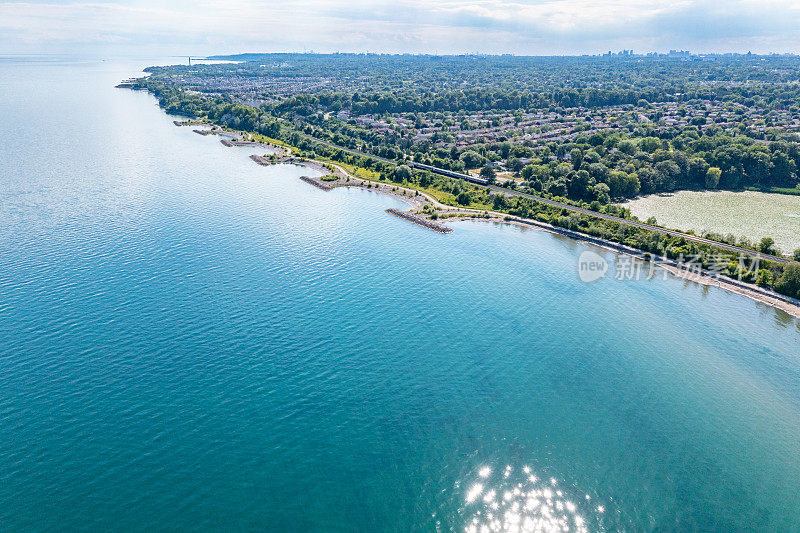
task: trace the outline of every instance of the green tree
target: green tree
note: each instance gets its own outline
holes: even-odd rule
[[[412,171],[410,167],[406,165],[400,165],[395,168],[394,175],[395,181],[399,182],[410,181],[412,175]]]
[[[487,183],[492,184],[496,183],[496,174],[493,168],[487,165],[482,168],[480,172],[480,176],[486,179]]]
[[[465,206],[470,204],[471,202],[471,197],[468,191],[462,191],[457,195],[456,200],[460,205],[464,205]]]
[[[771,184],[777,186],[783,186],[790,185],[795,178],[796,166],[795,162],[791,158],[783,152],[777,151],[773,153],[771,160],[772,171],[771,178]]]
[[[564,179],[558,179],[551,182],[550,183],[547,188],[547,192],[548,192],[554,196],[558,196],[565,197],[567,194],[567,187]]]
[[[598,152],[594,150],[590,150],[585,153],[583,157],[585,161],[587,161],[591,164],[601,163],[602,158]]]
[[[668,160],[658,162],[655,166],[656,183],[659,188],[663,190],[674,190],[677,185],[681,172],[680,168],[674,161]]]
[[[605,204],[609,202],[609,194],[610,190],[608,185],[605,183],[598,183],[592,188],[595,199],[602,204]]]
[[[767,287],[773,284],[773,275],[771,271],[767,269],[760,269],[757,278],[756,282],[758,286]]]
[[[613,198],[632,198],[638,195],[640,190],[640,184],[636,174],[629,174],[625,172],[612,171],[607,182],[610,189],[610,196]]]
[[[515,173],[519,173],[523,167],[523,163],[519,158],[515,157],[510,157],[507,162],[507,166],[509,170]]]
[[[527,164],[522,170],[522,177],[527,180],[529,180],[533,177],[535,172],[536,172],[536,168],[537,167],[532,164]]]
[[[474,150],[469,150],[464,152],[460,155],[460,159],[464,164],[466,169],[473,169],[483,165],[486,159]]]
[[[584,170],[579,171],[570,174],[568,184],[567,182],[568,193],[571,198],[581,199],[585,199],[589,197],[590,188],[594,183],[588,172]]]
[[[774,240],[769,237],[763,237],[760,242],[758,248],[760,252],[765,254],[774,255],[777,253],[774,244]]]
[[[688,173],[688,177],[691,183],[697,186],[701,187],[705,185],[708,169],[710,168],[707,162],[701,158],[694,158],[689,161]],[[706,188],[712,188],[711,186]]]
[[[579,170],[583,161],[583,151],[576,147],[570,151],[570,160],[572,164],[574,170]]]
[[[782,274],[775,280],[773,287],[779,293],[796,298],[800,298],[800,263],[796,262],[792,262],[784,267]]]
[[[771,167],[770,157],[765,153],[759,150],[750,149],[745,155],[743,162],[743,168],[749,180],[759,185],[765,185],[769,182],[769,178]]]
[[[627,155],[633,155],[636,151],[636,145],[633,141],[626,139],[627,140],[620,141],[618,145],[618,150],[623,153]]]
[[[719,185],[722,174],[721,168],[716,167],[710,167],[707,171],[705,177],[705,184],[706,188],[711,189],[716,189]]]
[[[661,148],[662,145],[661,140],[655,137],[646,137],[640,140],[639,146],[642,151],[649,153],[653,153],[657,150]]]

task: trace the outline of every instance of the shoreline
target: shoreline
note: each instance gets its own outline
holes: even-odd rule
[[[715,287],[743,296],[781,311],[800,320],[800,301],[764,288],[720,275],[712,275],[705,271],[692,271],[680,268],[676,261],[664,258],[655,258],[646,252],[611,241],[530,219],[524,219],[501,213],[449,206],[440,203],[425,193],[395,185],[378,183],[351,175],[339,165],[294,157],[287,148],[264,143],[235,139],[239,142],[222,142],[226,146],[260,146],[273,150],[278,149],[285,154],[268,156],[250,155],[251,160],[262,166],[270,166],[276,164],[290,164],[312,169],[324,175],[319,177],[301,176],[302,181],[326,191],[344,187],[352,187],[372,191],[401,200],[410,206],[408,211],[386,210],[391,214],[427,229],[441,233],[451,233],[453,229],[443,225],[444,221],[461,221],[466,220],[502,223],[535,229],[566,237],[654,264],[675,277],[710,287]],[[325,175],[335,177],[329,181],[322,179]],[[430,212],[437,213],[437,219],[431,219]]]
[[[800,301],[759,286],[740,281],[723,275],[713,275],[705,271],[691,270],[680,268],[679,263],[671,259],[654,257],[646,252],[611,241],[533,220],[514,218],[503,222],[514,224],[528,228],[533,227],[543,231],[577,240],[614,252],[626,255],[643,262],[652,263],[668,272],[673,276],[707,286],[720,288],[724,290],[738,294],[780,310],[800,320]]]
[[[692,271],[681,268],[675,260],[661,258],[655,258],[645,252],[611,241],[530,219],[524,219],[490,211],[488,216],[469,216],[470,212],[465,211],[455,216],[449,216],[445,220],[460,221],[483,221],[501,223],[534,229],[573,239],[611,251],[627,255],[641,261],[653,263],[673,276],[707,286],[720,288],[727,291],[747,297],[755,301],[780,310],[800,320],[800,301],[788,297],[758,286],[750,284],[725,276],[714,276],[702,271]],[[419,205],[409,198],[395,193],[379,186],[367,187],[360,183],[347,182],[323,186],[329,191],[339,187],[353,187],[370,190],[402,200],[411,205],[412,209],[404,213],[414,216],[413,209]],[[304,176],[304,181],[309,182],[314,179]],[[423,223],[415,222],[420,225],[432,229]],[[415,221],[405,216],[399,216],[407,220]],[[317,178],[320,183],[326,183]],[[446,233],[452,232],[452,228]]]

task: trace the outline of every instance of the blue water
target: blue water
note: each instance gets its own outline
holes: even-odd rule
[[[442,236],[384,213],[402,202],[362,190],[323,192],[298,180],[303,168],[255,166],[248,149],[230,148],[172,125],[151,96],[112,87],[154,61],[12,61],[0,62],[0,447],[0,530],[190,530],[462,531],[483,526],[566,526],[578,530],[796,530],[800,525],[800,325],[791,317],[734,294],[677,279],[580,283],[575,264],[587,245],[532,230],[482,223],[453,223],[454,233]],[[615,254],[596,250],[613,263]]]

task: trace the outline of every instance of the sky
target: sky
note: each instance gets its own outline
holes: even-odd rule
[[[568,55],[632,49],[638,53],[676,49],[706,52],[800,53],[800,0],[471,0],[462,1],[446,0],[297,0],[269,1],[245,0],[19,1],[0,1],[0,56],[14,54],[163,55],[169,54],[201,56],[226,53],[291,51],[421,53],[511,53],[519,55]]]

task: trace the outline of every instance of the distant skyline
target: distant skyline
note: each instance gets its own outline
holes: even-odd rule
[[[683,48],[699,53],[725,52],[800,53],[800,2],[785,0],[762,1],[738,0],[728,2],[687,0],[668,2],[648,0],[621,1],[561,0],[519,1],[494,0],[433,2],[420,0],[378,1],[325,1],[317,0],[270,2],[250,0],[108,1],[0,1],[0,55],[8,54],[173,55],[201,55],[248,52],[316,52],[467,53],[546,55],[594,54],[625,49],[641,53]]]

